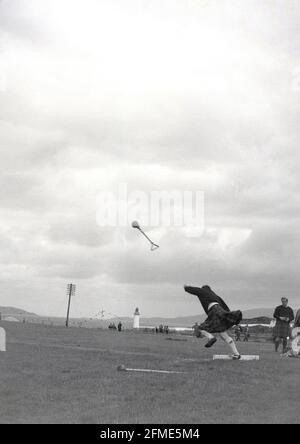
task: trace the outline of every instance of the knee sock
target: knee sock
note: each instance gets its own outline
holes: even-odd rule
[[[287,339],[283,339],[283,352],[285,352],[287,347]]]
[[[275,346],[275,350],[277,353],[280,343],[280,339],[279,338],[275,338],[274,340]]]
[[[220,334],[221,338],[228,344],[232,351],[234,355],[239,355],[239,353],[236,347],[235,343],[231,337],[229,336],[227,332],[224,332]]]
[[[208,332],[204,330],[200,330],[201,334],[207,338],[209,339],[209,340],[214,338],[214,336]]]

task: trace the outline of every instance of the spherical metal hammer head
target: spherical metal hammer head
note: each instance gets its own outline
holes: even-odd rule
[[[137,221],[133,221],[132,223],[132,227],[138,229],[140,229],[140,226],[138,222]]]

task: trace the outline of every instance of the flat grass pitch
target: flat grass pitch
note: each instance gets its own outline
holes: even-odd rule
[[[185,342],[166,340],[166,335],[145,334],[140,332],[119,332],[72,328],[50,327],[26,324],[13,324],[0,322],[7,332],[7,352],[0,353],[0,423],[186,423],[190,424],[217,423],[300,423],[299,394],[299,381],[300,359],[284,359],[274,353],[272,343],[243,343],[239,344],[242,354],[260,354],[260,361],[241,362],[237,361],[212,361],[213,354],[228,353],[220,341],[211,350],[205,350],[203,340],[191,337]],[[122,364],[127,367],[181,371],[186,373],[170,374],[117,372],[117,367]]]

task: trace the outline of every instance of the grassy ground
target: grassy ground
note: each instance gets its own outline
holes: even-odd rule
[[[198,423],[300,423],[299,394],[299,359],[283,359],[274,353],[271,343],[240,343],[242,354],[259,354],[262,360],[249,362],[211,361],[213,353],[227,353],[225,345],[219,341],[210,351],[203,348],[203,341],[192,337],[182,341],[166,340],[166,336],[128,332],[120,333],[108,331],[77,329],[20,324],[10,324],[2,322],[1,326],[7,330],[8,351],[0,354],[0,423]],[[173,374],[125,373],[116,371],[119,364],[134,368],[168,369],[188,372],[183,374]]]

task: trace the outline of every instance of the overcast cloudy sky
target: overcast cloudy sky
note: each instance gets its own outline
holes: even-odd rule
[[[41,314],[64,315],[66,310],[66,284],[73,281],[78,287],[72,310],[72,316],[92,316],[101,309],[120,315],[131,315],[137,305],[143,315],[190,315],[202,311],[197,300],[182,291],[182,284],[210,284],[234,309],[275,306],[282,295],[289,296],[292,307],[300,308],[299,152],[300,80],[300,3],[296,0],[74,0],[0,0],[0,295],[0,305],[15,306]],[[151,254],[145,240],[129,227],[104,229],[97,224],[97,199],[102,190],[115,191],[118,183],[127,183],[130,190],[203,190],[205,195],[205,229],[201,237],[188,237],[182,228],[147,229],[162,248]]]

